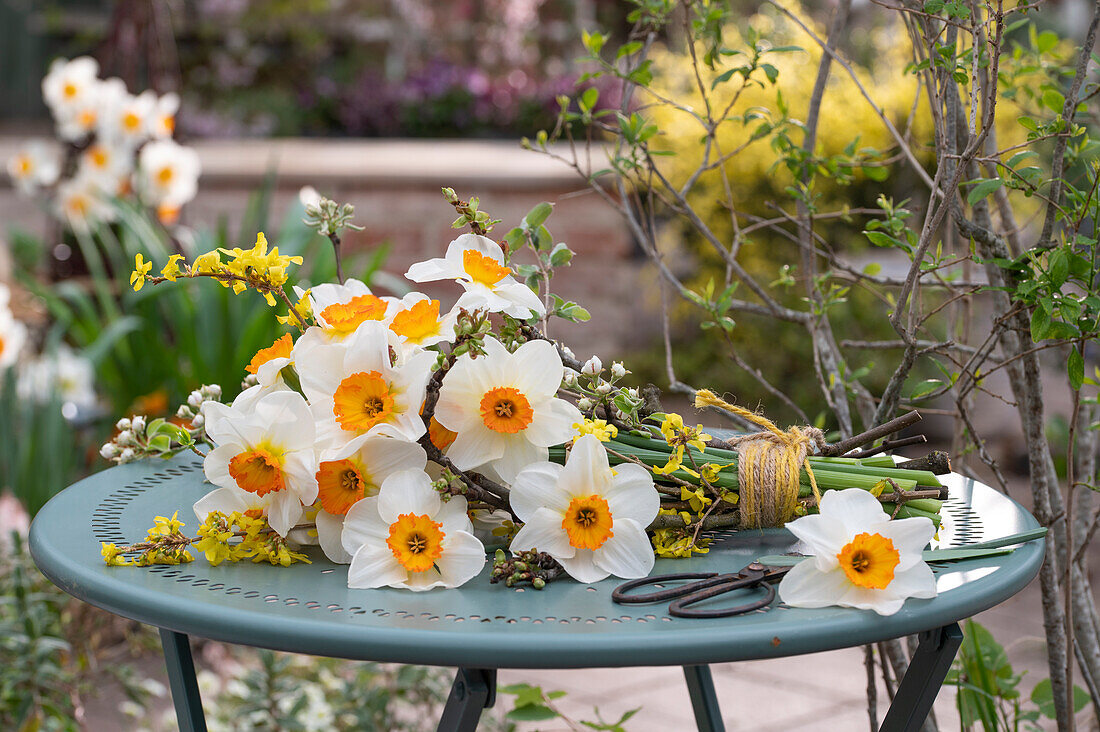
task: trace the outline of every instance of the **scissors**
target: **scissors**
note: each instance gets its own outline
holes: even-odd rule
[[[612,598],[614,602],[622,604],[640,604],[671,600],[669,614],[676,617],[695,618],[717,618],[735,616],[769,606],[776,598],[776,584],[792,567],[763,564],[755,560],[736,573],[690,573],[672,574],[641,578],[624,583],[613,591]],[[743,589],[752,590],[762,588],[765,593],[763,598],[732,607],[704,609],[689,606],[717,596]],[[698,580],[680,586],[643,594],[626,594],[633,590],[646,585],[673,582],[679,580]]]

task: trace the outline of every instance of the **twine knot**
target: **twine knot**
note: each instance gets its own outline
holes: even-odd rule
[[[740,528],[780,527],[795,517],[798,507],[800,471],[805,468],[814,498],[819,502],[821,497],[808,456],[826,445],[823,430],[809,426],[791,426],[785,432],[764,416],[727,402],[708,390],[696,391],[695,408],[711,406],[721,408],[763,428],[763,431],[731,438],[728,442],[738,454],[738,469],[740,520]]]

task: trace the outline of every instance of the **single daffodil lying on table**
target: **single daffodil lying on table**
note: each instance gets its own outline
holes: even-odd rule
[[[936,595],[934,578],[928,563],[984,558],[1013,552],[1015,545],[1046,536],[1046,529],[1040,528],[963,547],[922,550],[934,534],[929,519],[883,520],[881,511],[865,491],[845,490],[828,492],[822,501],[820,514],[802,517],[786,526],[812,550],[809,555],[769,555],[757,559],[761,564],[794,567],[779,585],[780,600],[793,607],[814,607],[839,606],[871,609],[882,615],[894,614],[909,597],[928,598]]]

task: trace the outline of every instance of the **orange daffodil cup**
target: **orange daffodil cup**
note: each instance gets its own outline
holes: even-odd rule
[[[803,516],[785,526],[809,547],[806,553],[814,555],[794,566],[781,582],[778,591],[782,602],[795,607],[839,606],[873,610],[881,615],[891,615],[899,610],[907,598],[931,598],[937,595],[933,573],[922,557],[923,550],[933,537],[935,528],[931,520],[921,517],[891,520],[875,497],[863,489],[826,491],[820,503],[820,513]]]

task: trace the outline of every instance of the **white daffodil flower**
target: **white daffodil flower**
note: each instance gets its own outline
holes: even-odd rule
[[[97,78],[99,69],[98,64],[92,57],[82,56],[72,60],[60,59],[54,60],[42,82],[42,91],[44,100],[56,119],[67,118],[95,95],[100,82]]]
[[[412,292],[397,302],[391,313],[387,316],[386,321],[391,331],[398,335],[405,350],[412,351],[454,339],[455,335],[454,330],[459,311],[457,307],[440,316],[440,303],[419,292]]]
[[[425,282],[449,279],[456,280],[466,291],[455,306],[470,310],[483,309],[525,319],[533,315],[542,316],[545,312],[545,307],[536,294],[525,285],[515,280],[511,269],[505,266],[501,246],[486,237],[467,232],[450,243],[444,258],[437,258],[413,264],[404,276],[413,282]]]
[[[548,447],[568,441],[575,434],[572,425],[582,420],[579,410],[570,403],[555,396],[562,380],[563,364],[553,344],[542,340],[525,343],[513,355],[496,338],[486,337],[484,343],[486,354],[475,359],[468,354],[461,355],[444,379],[434,416],[442,426],[458,434],[447,454],[460,470],[473,469],[489,464],[508,483],[525,467],[548,459]]]
[[[103,81],[103,94],[102,111],[97,125],[98,137],[120,146],[135,150],[150,137],[152,124],[157,104],[156,94],[150,90],[137,95],[130,94],[121,80],[112,78]]]
[[[270,390],[265,393],[263,387],[253,387],[240,395],[231,406],[215,402],[205,402],[202,407],[207,434],[216,446],[204,459],[204,469],[207,479],[220,488],[195,504],[196,514],[203,520],[209,511],[244,502],[259,503],[272,529],[284,537],[303,515],[303,505],[312,504],[318,496],[314,422],[306,402],[298,392],[287,390]],[[242,492],[256,497],[241,496]]]
[[[425,391],[437,354],[427,351],[391,360],[391,345],[395,353],[400,350],[397,338],[382,322],[366,321],[343,344],[327,345],[307,342],[305,333],[295,345],[293,356],[303,391],[308,398],[316,420],[319,444],[336,447],[364,434],[384,435],[416,442],[426,429],[419,412],[425,397]]]
[[[611,471],[605,447],[594,435],[584,435],[575,443],[564,466],[548,462],[532,464],[517,475],[511,487],[510,503],[517,516],[524,524],[511,543],[510,551],[537,549],[554,557],[574,579],[585,583],[593,583],[612,575],[628,579],[646,577],[654,565],[654,554],[645,529],[657,515],[660,501],[650,473],[639,465],[624,464]]]
[[[23,145],[15,155],[7,161],[7,170],[15,188],[24,195],[33,195],[41,188],[53,185],[59,179],[61,163],[61,151],[56,145],[40,140],[32,140]]]
[[[135,188],[146,204],[165,212],[176,212],[195,197],[201,168],[197,152],[191,148],[180,145],[172,140],[166,139],[150,142],[143,146],[139,154],[137,171],[135,175]]]
[[[428,459],[423,448],[415,443],[383,436],[369,436],[363,435],[340,447],[326,450],[321,455],[317,475],[318,491],[316,523],[319,542],[326,555],[331,561],[345,564],[351,562],[351,554],[344,550],[341,537],[346,514],[359,500],[378,495],[380,485],[392,474],[407,470],[424,471]]]
[[[177,94],[170,92],[161,96],[156,100],[149,123],[149,132],[154,139],[167,139],[173,136],[175,129],[175,117],[180,107],[180,99]]]
[[[85,149],[80,155],[77,176],[87,178],[106,193],[113,195],[122,195],[129,187],[133,161],[132,152],[125,148],[97,141]]]
[[[253,357],[246,367],[247,372],[256,376],[258,383],[262,386],[271,386],[284,383],[281,377],[282,369],[294,363],[292,357],[294,342],[290,334],[284,334],[270,346],[259,350]]]
[[[454,588],[477,576],[486,562],[484,545],[474,536],[465,498],[458,496],[443,502],[423,470],[406,470],[391,475],[382,483],[377,496],[362,499],[352,506],[345,519],[342,537],[343,547],[352,557],[348,578],[349,588],[374,588],[386,586],[422,591],[438,587]]]
[[[96,180],[81,175],[62,182],[58,185],[54,206],[58,216],[74,230],[80,232],[87,232],[100,224],[114,221],[117,216],[117,212],[110,199],[112,193],[102,189]]]
[[[922,551],[936,532],[932,521],[923,517],[891,520],[875,497],[861,488],[825,492],[821,501],[819,514],[805,516],[787,524],[786,528],[806,544],[813,558],[804,560],[791,569],[779,584],[779,596],[784,603],[796,607],[840,606],[874,610],[881,615],[891,615],[901,608],[906,598],[931,598],[937,595],[933,573],[922,558]]]
[[[10,291],[7,286],[0,284],[0,374],[13,365],[19,357],[26,341],[27,331],[23,323],[15,319],[8,306],[10,298]]]
[[[338,343],[350,336],[363,322],[374,321],[385,322],[388,315],[395,311],[398,302],[396,298],[375,296],[364,282],[350,277],[342,284],[325,283],[312,287],[308,292],[310,307],[319,326],[310,328],[299,340],[303,342],[303,348],[311,348],[315,345]],[[296,286],[294,290],[300,300],[307,293]]]

